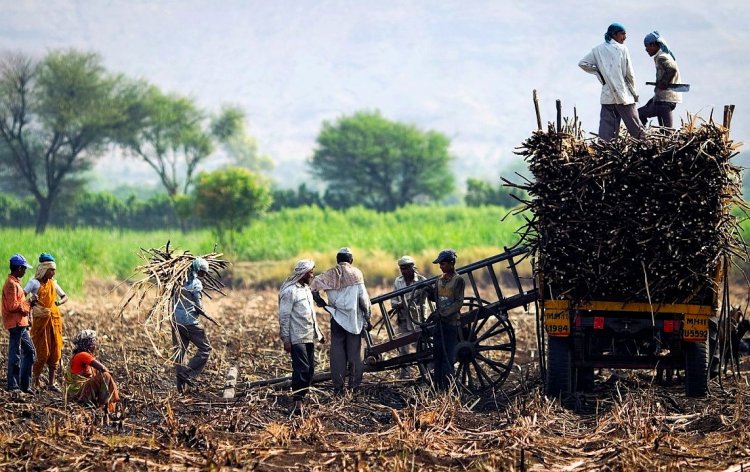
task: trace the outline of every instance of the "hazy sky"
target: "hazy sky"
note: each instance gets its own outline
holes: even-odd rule
[[[600,87],[596,79],[577,68],[577,61],[602,40],[608,24],[617,20],[626,26],[642,104],[651,96],[651,88],[643,84],[654,79],[654,64],[642,48],[643,35],[657,28],[669,42],[680,66],[683,81],[692,85],[677,111],[682,118],[688,110],[707,118],[713,107],[719,118],[724,104],[736,104],[733,138],[745,142],[749,135],[750,90],[747,73],[750,50],[745,32],[750,22],[750,8],[746,0],[660,2],[633,0],[628,2],[521,0],[309,1],[268,0],[264,1],[0,0],[0,49],[17,50],[40,55],[51,49],[69,47],[100,52],[109,69],[149,80],[164,90],[194,96],[202,107],[216,111],[224,103],[238,104],[247,112],[250,131],[258,140],[261,151],[278,163],[274,175],[279,184],[295,185],[307,177],[306,159],[310,157],[322,122],[365,109],[378,109],[389,119],[414,123],[424,129],[436,129],[451,137],[457,175],[482,177],[498,182],[498,176],[520,162],[512,152],[535,127],[531,89],[539,90],[545,121],[554,118],[554,100],[560,98],[566,115],[576,106],[586,130],[597,131]],[[126,165],[119,176],[136,176],[147,171],[133,163],[110,158],[100,170]]]

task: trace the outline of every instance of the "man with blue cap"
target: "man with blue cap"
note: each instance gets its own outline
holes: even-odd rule
[[[7,367],[7,389],[12,393],[20,392],[29,393],[34,393],[31,383],[32,366],[36,358],[35,350],[29,332],[31,305],[27,299],[20,281],[24,277],[26,270],[32,267],[21,254],[15,254],[10,259],[10,273],[3,287],[2,294],[2,314],[4,327],[9,331],[8,360]]]
[[[656,78],[653,97],[642,107],[638,109],[638,114],[642,124],[646,125],[648,118],[657,117],[659,125],[669,128],[673,128],[673,118],[672,113],[678,103],[682,102],[681,93],[670,89],[671,85],[680,83],[680,73],[674,55],[663,38],[658,31],[653,31],[644,38],[645,51],[654,59],[656,70]]]
[[[637,115],[635,104],[638,100],[632,64],[628,49],[624,44],[626,37],[626,31],[623,25],[619,23],[612,23],[608,28],[604,36],[605,41],[594,48],[579,62],[579,66],[586,72],[596,75],[602,86],[600,99],[601,105],[599,131],[599,137],[604,141],[610,141],[619,134],[621,120],[624,123],[630,135],[637,139],[643,139],[645,131]]]

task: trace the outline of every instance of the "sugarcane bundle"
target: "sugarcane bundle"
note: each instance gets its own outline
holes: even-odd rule
[[[546,297],[585,300],[645,301],[655,303],[689,303],[710,304],[715,294],[717,273],[727,256],[747,254],[732,207],[743,206],[740,168],[731,162],[739,145],[731,142],[726,128],[711,121],[698,125],[693,120],[678,130],[653,129],[646,140],[639,141],[623,136],[609,142],[582,139],[577,125],[569,128],[577,132],[536,131],[517,151],[527,162],[534,179],[523,185],[512,185],[528,192],[529,198],[523,205],[532,215],[522,230],[523,238],[538,254],[538,273],[543,276]]]
[[[169,321],[174,310],[174,305],[178,293],[187,281],[193,261],[197,258],[187,250],[180,253],[172,249],[169,240],[166,245],[160,248],[141,249],[138,255],[144,263],[135,268],[135,274],[142,274],[142,278],[133,283],[126,296],[126,301],[122,304],[121,313],[134,301],[139,312],[146,311],[145,323],[160,329],[165,321]],[[209,269],[206,275],[202,278],[204,295],[210,299],[212,292],[225,295],[222,290],[224,286],[221,280],[221,272],[228,267],[228,262],[222,259],[223,254],[214,252],[199,257],[207,261]]]

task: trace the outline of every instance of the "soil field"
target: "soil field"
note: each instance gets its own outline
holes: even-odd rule
[[[146,333],[143,321],[134,313],[116,316],[123,294],[106,287],[90,289],[87,297],[64,305],[65,360],[70,359],[72,337],[82,327],[99,331],[100,357],[120,382],[124,414],[109,419],[100,411],[65,402],[47,390],[19,401],[0,393],[0,470],[491,470],[739,470],[750,465],[749,387],[747,371],[713,382],[709,399],[685,399],[679,381],[670,386],[655,385],[652,372],[600,371],[594,392],[580,398],[576,408],[566,408],[544,396],[536,365],[534,315],[517,311],[511,314],[518,342],[516,366],[502,390],[489,399],[435,394],[420,380],[397,380],[396,372],[366,373],[362,392],[333,397],[329,383],[318,384],[309,397],[304,417],[290,417],[291,402],[287,391],[268,388],[245,389],[246,382],[290,374],[290,362],[278,339],[276,291],[231,290],[227,297],[207,302],[208,312],[223,325],[206,325],[214,351],[197,385],[182,396],[177,394],[168,357],[170,335],[167,327],[160,333]],[[225,374],[235,364],[240,374],[236,398],[222,399]],[[0,372],[6,373],[7,336],[1,337]],[[318,348],[318,371],[327,368],[327,347]]]

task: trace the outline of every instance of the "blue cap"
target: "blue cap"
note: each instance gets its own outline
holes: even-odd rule
[[[440,252],[438,256],[433,262],[435,264],[445,261],[450,260],[455,261],[457,258],[457,253],[452,249],[445,249]]]
[[[40,263],[49,262],[55,262],[55,259],[51,254],[47,253],[44,253],[40,254],[39,259],[38,259]]]
[[[22,266],[29,269],[33,267],[27,262],[27,261],[23,255],[19,254],[14,254],[10,259],[10,265],[18,267]]]

